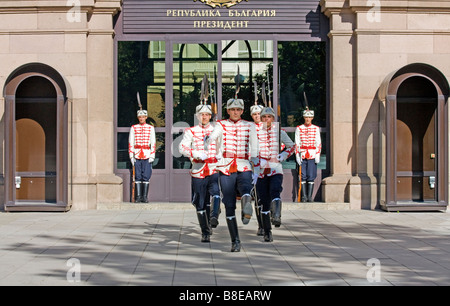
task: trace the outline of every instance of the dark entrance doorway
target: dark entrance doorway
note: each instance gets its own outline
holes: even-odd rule
[[[385,158],[385,174],[382,170],[381,182],[385,179],[385,199],[383,199],[384,190],[381,190],[381,207],[387,211],[430,210],[446,210],[448,203],[447,187],[448,183],[448,117],[447,101],[449,93],[449,85],[444,76],[435,68],[425,64],[411,64],[389,75],[380,88],[379,95],[380,99],[385,99],[385,145],[385,151],[381,153],[381,159]],[[380,139],[384,138],[383,134]]]
[[[66,211],[71,208],[68,202],[68,158],[67,107],[64,81],[58,73],[50,67],[40,64],[30,64],[18,69],[8,78],[5,89],[5,211]]]
[[[431,82],[425,78],[416,76],[408,79],[403,82],[399,89],[397,97],[397,201],[428,202],[432,202],[436,201],[436,131],[437,91]]]
[[[156,136],[156,153],[150,185],[149,198],[151,202],[165,201],[174,202],[183,202],[190,201],[190,160],[179,153],[178,147],[185,129],[198,123],[194,113],[199,101],[202,77],[206,74],[209,80],[209,103],[214,102],[217,106],[216,120],[228,118],[225,106],[228,99],[234,96],[238,67],[240,83],[239,97],[245,101],[243,119],[251,121],[250,106],[256,102],[263,105],[263,84],[267,100],[271,100],[274,109],[280,108],[280,122],[293,141],[296,127],[303,123],[304,96],[308,95],[312,106],[316,111],[315,123],[322,128],[322,143],[326,144],[326,50],[324,42],[283,41],[271,40],[201,40],[196,36],[185,38],[175,38],[162,41],[118,41],[117,94],[116,130],[117,136],[117,166],[116,173],[124,179],[124,201],[131,201],[132,173],[128,153],[128,134],[131,126],[137,122],[136,115],[137,105],[135,92],[139,92],[145,109],[149,111],[149,122],[155,126]],[[294,155],[283,163],[286,176],[282,197],[289,201],[297,201],[298,180]],[[320,194],[320,180],[326,168],[326,148],[322,152],[315,194]],[[258,86],[258,91],[254,90],[254,81]]]
[[[16,125],[16,144],[15,149],[16,171],[15,183],[16,185],[16,200],[22,202],[35,202],[56,203],[56,91],[51,82],[42,77],[35,76],[24,80],[19,86],[16,93],[16,107],[15,111],[16,115],[15,121]]]

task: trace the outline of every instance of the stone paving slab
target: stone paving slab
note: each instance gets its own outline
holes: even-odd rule
[[[263,242],[262,237],[256,235],[257,224],[254,218],[245,227],[239,220],[238,224],[242,245],[241,253],[230,253],[231,244],[223,213],[211,238],[211,243],[201,243],[198,223],[193,206],[189,204],[181,207],[142,209],[117,209],[77,211],[73,210],[65,213],[0,213],[0,285],[45,285],[71,286],[114,285],[187,286],[308,286],[339,285],[351,286],[386,285],[450,285],[450,214],[443,212],[388,213],[384,211],[320,209],[316,210],[298,209],[283,209],[282,227],[273,229],[274,242]]]

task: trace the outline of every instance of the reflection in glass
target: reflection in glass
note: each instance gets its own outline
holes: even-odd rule
[[[118,44],[118,116],[118,127],[129,127],[137,122],[136,113],[139,108],[137,97],[139,91],[141,101],[143,108],[149,111],[149,118],[148,122],[158,127],[165,127],[165,41],[119,41]]]
[[[180,153],[178,148],[183,136],[183,132],[178,132],[180,133],[174,133],[173,136],[173,155],[172,153],[173,159],[173,169],[190,169],[191,167],[191,163],[189,158],[184,156]]]
[[[223,117],[227,119],[226,102],[235,95],[238,66],[240,71],[240,91],[238,97],[244,100],[245,106],[244,113],[242,118],[246,120],[252,121],[250,114],[250,106],[254,104],[254,93],[253,82],[257,80],[259,91],[258,89],[259,104],[263,104],[262,97],[262,85],[265,81],[266,91],[266,96],[270,96],[273,102],[273,41],[222,41],[222,101],[222,109]],[[270,93],[268,85],[270,82]]]
[[[283,126],[288,127],[295,127],[303,123],[302,112],[306,108],[305,99],[305,94],[310,108],[315,111],[314,124],[320,127],[326,127],[326,46],[325,42],[278,42],[278,49],[279,70],[280,78],[280,93],[281,121]]]
[[[129,133],[118,133],[117,136],[117,168],[120,169],[131,169],[131,164],[128,152],[128,141]]]
[[[217,44],[174,44],[173,65],[173,99],[174,103],[173,116],[173,123],[186,122],[190,126],[195,125],[195,119],[194,115],[196,106],[200,103],[201,87],[202,80],[205,74],[208,78],[209,82],[209,96],[208,103],[217,102],[215,92],[217,81]]]
[[[165,150],[166,146],[165,141],[165,133],[161,132],[156,132],[156,148],[155,159],[152,165],[154,170],[155,169],[165,169]]]

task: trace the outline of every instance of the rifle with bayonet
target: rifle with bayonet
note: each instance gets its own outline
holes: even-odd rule
[[[133,162],[132,164],[132,185],[131,198],[131,202],[134,203],[135,203],[135,166]],[[140,93],[138,91],[137,94],[137,101],[139,108],[139,110],[142,110],[142,105],[140,97]]]

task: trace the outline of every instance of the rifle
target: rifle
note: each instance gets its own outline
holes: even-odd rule
[[[268,107],[267,100],[265,85],[265,82],[263,82],[262,87],[262,97],[263,103],[265,107]]]
[[[255,201],[254,203],[256,215],[258,221],[259,222],[257,223],[262,225],[261,212],[259,208],[259,202],[257,192],[256,181],[253,185],[254,202]],[[258,94],[257,92],[258,88],[257,81],[254,81],[254,105],[258,105]],[[255,173],[255,168],[252,162],[252,172]]]
[[[298,178],[299,183],[298,194],[298,202],[302,201],[301,200],[301,170],[302,168],[300,163],[298,170],[298,172],[299,180]],[[303,89],[303,94],[306,107],[307,110],[309,110],[309,107],[307,97],[305,92]],[[303,83],[302,85],[304,85]]]
[[[216,99],[216,91],[214,88],[214,94],[212,94],[212,82],[209,82],[210,91],[211,97],[211,110],[213,114],[212,113],[213,119],[212,117],[213,121],[216,121],[217,110]],[[216,82],[216,70],[215,72],[216,67],[214,65],[214,76]],[[209,76],[209,71],[208,74]],[[214,86],[216,86],[215,84]]]
[[[207,103],[210,93],[211,95],[211,108],[212,116],[216,117],[215,116],[216,112],[216,108],[214,105],[213,101],[214,97],[212,94],[212,86],[211,81],[210,83],[207,76],[205,72],[203,79],[202,80],[201,87],[200,104],[203,105],[207,105]],[[208,135],[203,138],[204,145],[204,150],[207,151],[209,150],[209,135]]]
[[[132,165],[132,185],[131,198],[131,202],[134,203],[135,203],[135,167],[133,163]],[[137,99],[138,105],[140,109],[141,110],[142,110],[142,106],[140,98],[140,95],[138,91],[137,93]]]
[[[132,167],[132,184],[131,201],[133,203],[135,203],[135,168],[133,164]]]
[[[281,117],[280,110],[280,100],[278,97],[277,113],[278,121],[278,141],[279,153],[283,152],[282,151],[281,132],[281,120],[280,115]],[[269,69],[267,69],[267,73],[268,91],[269,107],[272,107],[272,104],[270,92],[270,82]],[[279,79],[278,86],[280,86],[280,76]],[[278,89],[278,96],[279,98],[280,93]]]
[[[235,97],[236,101],[238,99],[238,95],[240,91],[240,69],[238,64],[237,76],[235,80],[236,84]]]
[[[254,105],[257,105],[258,103],[258,96],[257,91],[258,87],[257,85],[257,81],[254,81]]]
[[[214,102],[214,95],[212,93],[212,82],[209,82],[209,92],[211,95],[211,110],[213,118],[211,119],[216,120],[216,102]],[[210,79],[211,77],[211,76],[208,71],[208,75]],[[216,69],[215,65],[214,67],[214,71]],[[214,72],[215,74],[215,71]],[[214,93],[215,95],[215,92]]]
[[[270,95],[270,81],[269,76],[269,72],[267,69],[267,81],[268,85],[267,83],[268,87],[268,97],[269,107],[272,107],[272,103]]]

